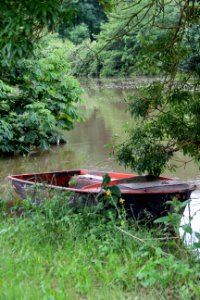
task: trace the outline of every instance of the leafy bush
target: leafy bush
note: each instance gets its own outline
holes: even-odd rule
[[[0,115],[1,119],[0,126],[1,138],[0,153],[26,153],[35,147],[46,149],[53,144],[65,141],[57,129],[62,129],[69,130],[73,128],[74,121],[78,121],[79,117],[77,113],[77,104],[80,100],[80,88],[78,83],[73,77],[69,75],[70,69],[69,65],[66,60],[68,47],[63,44],[59,46],[49,44],[49,46],[44,42],[37,49],[33,58],[21,60],[18,63],[10,72],[12,75],[12,87],[0,81]]]
[[[73,13],[73,20],[65,14],[65,18],[59,23],[58,29],[59,35],[63,38],[69,39],[76,44],[79,44],[85,38],[89,38],[94,41],[96,35],[100,32],[100,27],[102,23],[106,22],[107,18],[104,10],[102,5],[102,1],[94,0],[84,0],[80,1],[74,0],[70,1],[70,6],[69,5],[68,1],[65,0],[63,4],[65,8],[70,7],[71,5],[71,13]]]
[[[130,14],[134,7],[130,9],[130,12],[127,17],[127,3],[120,3],[118,7],[113,12],[109,17],[109,21],[101,26],[101,32],[97,37],[97,41],[84,43],[75,49],[70,58],[72,62],[73,72],[79,76],[98,76],[102,77],[123,76],[129,76],[132,74],[140,74],[144,75],[149,74],[154,75],[160,73],[160,66],[153,65],[154,67],[146,69],[141,67],[141,64],[138,62],[140,53],[142,49],[142,40],[140,34],[140,26],[132,27],[132,22],[127,30],[123,29]]]
[[[72,30],[70,31],[69,38],[75,45],[80,44],[84,40],[89,38],[89,30],[87,25],[83,23],[77,26]]]

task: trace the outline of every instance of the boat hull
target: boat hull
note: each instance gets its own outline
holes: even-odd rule
[[[195,190],[195,186],[182,182],[178,182],[168,178],[160,177],[155,180],[148,180],[144,177],[140,177],[134,174],[118,173],[114,173],[108,173],[111,178],[111,183],[108,185],[118,185],[122,193],[121,197],[125,200],[124,205],[128,216],[136,219],[151,220],[166,215],[173,207],[167,202],[175,198],[182,202],[189,199],[192,191]],[[73,205],[90,205],[96,203],[96,198],[101,189],[102,178],[105,172],[82,170],[71,170],[73,171],[52,172],[46,173],[24,174],[8,176],[17,193],[23,198],[30,196],[34,201],[38,202],[46,198],[52,197],[55,193],[72,192],[71,203]],[[73,179],[78,179],[77,182],[70,184],[70,181],[77,181]],[[143,183],[143,178],[146,180]]]

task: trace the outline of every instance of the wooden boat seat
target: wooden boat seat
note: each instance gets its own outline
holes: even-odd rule
[[[101,184],[102,180],[102,176],[93,175],[87,174],[83,174],[85,175],[75,175],[71,180],[70,179],[71,183],[69,181],[69,186],[74,188],[81,189],[85,187],[85,186],[89,186],[95,184]]]

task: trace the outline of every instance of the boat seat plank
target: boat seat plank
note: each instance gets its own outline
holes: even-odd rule
[[[154,189],[172,188],[179,187],[179,186],[183,188],[188,186],[187,183],[181,181],[163,180],[155,180],[157,181],[149,182],[137,182],[139,183],[133,182],[121,183],[117,184],[118,186],[122,188],[133,189],[145,189],[149,188]]]

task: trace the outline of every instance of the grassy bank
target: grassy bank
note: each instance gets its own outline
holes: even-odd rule
[[[150,229],[135,223],[129,224],[116,221],[111,217],[95,212],[89,208],[79,210],[70,208],[66,201],[65,197],[56,197],[53,202],[47,200],[37,207],[29,200],[19,203],[7,213],[3,204],[0,225],[0,249],[1,253],[0,266],[0,299],[92,299],[198,299],[200,295],[199,279],[200,273],[200,264],[191,253],[187,250],[179,239],[174,239],[158,227]]]

